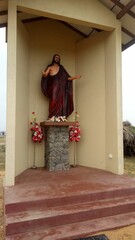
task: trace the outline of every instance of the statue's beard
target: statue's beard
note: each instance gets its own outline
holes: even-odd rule
[[[54,63],[58,64],[59,66],[60,64],[60,60],[54,60]]]

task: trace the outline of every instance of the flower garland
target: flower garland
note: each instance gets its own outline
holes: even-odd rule
[[[59,117],[54,116],[50,118],[49,121],[54,122],[66,122],[67,120],[65,116],[57,116]]]
[[[36,116],[35,112],[32,112],[33,121],[29,123],[33,126],[29,129],[32,131],[32,142],[34,143],[39,142],[37,143],[41,143],[44,138],[43,131],[39,124],[36,122]]]
[[[72,141],[79,142],[81,138],[81,134],[80,136],[81,132],[80,127],[77,119],[78,119],[79,116],[77,112],[75,112],[75,120],[74,118],[75,122],[73,125],[69,127],[69,141],[74,142]]]

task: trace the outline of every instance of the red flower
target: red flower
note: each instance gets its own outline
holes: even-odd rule
[[[41,143],[44,137],[42,128],[40,126],[36,121],[36,119],[35,112],[32,112],[32,114],[34,114],[33,120],[34,121],[29,123],[34,125],[29,129],[32,131],[32,140],[34,143],[39,142],[37,143]]]
[[[81,133],[80,128],[78,122],[76,123],[72,126],[69,128],[69,139],[71,142],[74,141],[79,142],[81,137],[80,134]]]
[[[79,116],[77,111],[76,110],[74,119],[75,123],[74,122],[73,126],[69,127],[69,141],[72,141],[70,142],[74,141],[79,142],[81,137],[81,134],[80,136],[81,132],[80,127],[78,121]]]

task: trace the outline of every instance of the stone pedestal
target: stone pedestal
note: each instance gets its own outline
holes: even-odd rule
[[[50,171],[65,170],[69,170],[70,166],[69,155],[69,126],[74,124],[71,122],[59,122],[61,123],[56,122],[52,122],[46,121],[39,124],[44,128],[45,132],[45,164],[46,168]]]

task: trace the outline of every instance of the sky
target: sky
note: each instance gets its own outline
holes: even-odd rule
[[[7,56],[7,44],[5,42],[5,28],[0,28],[0,132],[2,131],[6,131],[6,87],[7,89],[6,78],[7,78],[6,76]]]
[[[135,125],[135,44],[133,45],[124,51],[122,53],[122,92],[123,110],[123,121],[129,121],[134,127]]]
[[[124,51],[122,53],[122,99],[123,105],[122,103],[123,115],[123,121],[129,121],[134,127],[135,125],[135,69],[134,71],[135,65],[135,44],[130,47]],[[7,61],[7,45],[5,42],[5,28],[0,28],[0,132],[2,131],[6,131],[6,94],[7,84],[6,75],[7,69],[6,71]]]

